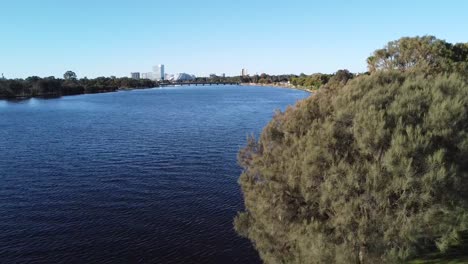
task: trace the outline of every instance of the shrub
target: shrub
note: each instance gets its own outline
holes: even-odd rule
[[[460,231],[467,230],[468,210],[468,86],[460,76],[439,75],[430,79],[389,71],[356,78],[344,86],[325,89],[281,113],[277,114],[264,130],[258,140],[250,139],[247,145],[239,154],[239,161],[243,169],[240,181],[245,200],[245,212],[239,213],[235,220],[236,231],[252,240],[265,263],[351,263],[400,262],[435,244],[442,251],[456,242]]]

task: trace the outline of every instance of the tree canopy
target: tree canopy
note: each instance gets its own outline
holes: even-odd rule
[[[404,37],[398,40],[389,42],[384,48],[376,50],[367,60],[369,72],[374,72],[380,70],[393,70],[408,71],[427,74],[434,74],[444,72],[455,72],[464,73],[468,72],[468,43],[462,43],[452,44],[432,36],[424,36],[420,37]]]
[[[76,80],[77,78],[77,76],[75,72],[71,71],[66,71],[68,72],[65,72],[63,77],[64,77],[65,80]]]
[[[91,93],[110,92],[115,91],[120,88],[145,88],[156,87],[159,83],[146,79],[137,80],[125,77],[123,78],[112,78],[100,77],[93,79],[84,78],[80,79],[76,79],[76,75],[68,72],[64,74],[65,79],[57,79],[53,77],[41,78],[36,76],[32,76],[25,79],[4,79],[6,80],[0,79],[0,98],[13,98],[24,97],[24,98],[40,96],[54,96],[71,95],[87,93]]]
[[[239,181],[245,198],[245,211],[239,213],[235,220],[235,227],[238,232],[252,241],[266,263],[393,263],[403,261],[434,248],[444,251],[450,246],[458,243],[460,234],[468,229],[468,86],[465,75],[460,75],[461,59],[432,64],[426,59],[438,56],[423,56],[401,68],[379,66],[371,75],[365,75],[328,84],[312,96],[287,109],[284,113],[278,112],[257,140],[250,138],[246,147],[238,153],[243,172]],[[404,54],[416,54],[415,45],[400,50]]]

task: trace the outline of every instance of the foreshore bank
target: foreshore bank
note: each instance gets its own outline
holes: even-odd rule
[[[89,91],[81,90],[77,92],[70,92],[64,93],[60,91],[50,93],[28,94],[10,95],[6,96],[0,93],[0,100],[24,100],[32,98],[58,98],[64,96],[78,95],[91,94],[104,93],[124,91],[140,90],[145,89],[160,88],[166,86],[161,86],[157,86],[149,87],[122,87],[118,88],[114,87],[107,89]],[[285,83],[278,83],[280,84],[273,83],[269,84],[251,83],[241,83],[238,85],[245,86],[273,87],[299,90],[308,92],[313,94],[313,90],[303,87],[299,87]],[[178,85],[183,85],[182,83]]]
[[[311,93],[313,92],[313,90],[303,87],[299,87],[289,84],[285,83],[275,84],[269,84],[251,83],[242,83],[239,85],[244,86],[251,86],[270,87],[275,87],[279,88],[292,89],[304,91]]]

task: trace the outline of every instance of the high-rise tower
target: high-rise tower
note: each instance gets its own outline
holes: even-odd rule
[[[165,76],[164,65],[162,64],[158,65],[153,67],[153,71],[155,74],[155,79],[158,80],[164,80]]]

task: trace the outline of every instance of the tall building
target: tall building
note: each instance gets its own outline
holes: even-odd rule
[[[140,73],[138,72],[132,72],[131,74],[131,78],[134,79],[139,80],[140,78]]]
[[[155,75],[155,79],[158,80],[164,80],[165,76],[164,65],[162,64],[158,65],[153,67],[153,71]]]
[[[245,69],[243,68],[241,72],[241,76],[247,76],[248,74],[247,69]]]

